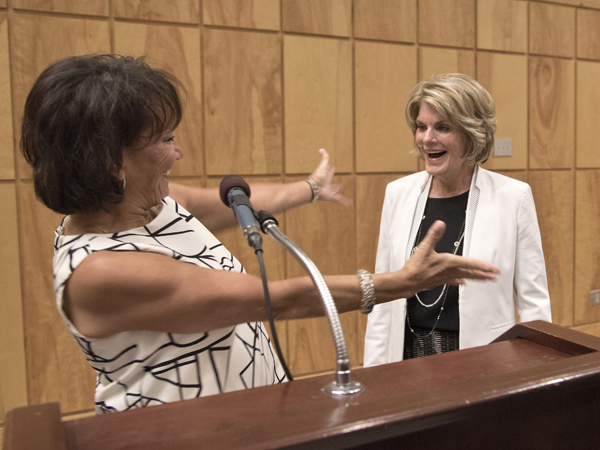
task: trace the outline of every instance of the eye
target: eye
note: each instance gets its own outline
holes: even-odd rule
[[[417,125],[416,129],[420,131],[425,131],[427,127],[425,125],[419,124],[421,125]]]
[[[167,137],[165,140],[165,142],[171,142],[175,141],[175,136],[174,135]]]

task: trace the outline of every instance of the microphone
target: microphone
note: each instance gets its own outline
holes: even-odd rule
[[[221,181],[219,190],[221,199],[225,205],[233,209],[234,214],[237,219],[250,246],[256,251],[262,248],[262,239],[259,226],[255,218],[254,211],[249,201],[250,193],[250,187],[239,175],[228,175]]]

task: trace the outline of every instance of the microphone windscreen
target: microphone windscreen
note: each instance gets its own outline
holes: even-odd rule
[[[220,197],[223,203],[228,207],[230,206],[227,197],[228,193],[231,189],[235,187],[239,188],[244,191],[247,196],[250,197],[250,188],[243,178],[237,175],[229,175],[224,177],[220,184],[219,193],[220,191]]]

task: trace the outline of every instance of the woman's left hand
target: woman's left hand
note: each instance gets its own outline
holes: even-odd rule
[[[319,193],[319,200],[331,201],[335,201],[345,206],[349,206],[352,204],[352,200],[339,193],[339,186],[332,183],[335,172],[335,168],[330,166],[329,161],[329,153],[324,149],[320,149],[319,152],[321,153],[322,157],[321,161],[316,169],[309,177],[313,179],[317,184]]]

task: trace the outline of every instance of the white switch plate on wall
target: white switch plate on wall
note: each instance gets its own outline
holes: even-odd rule
[[[600,290],[592,290],[589,295],[590,301],[590,306],[600,305]]]
[[[497,157],[512,156],[512,138],[508,138],[506,139],[495,139],[494,144],[494,156]]]

